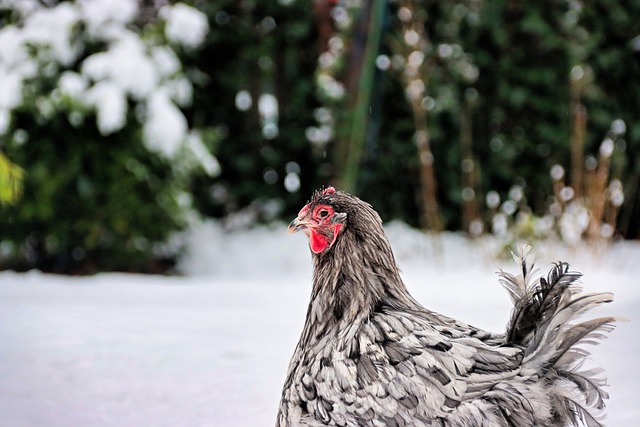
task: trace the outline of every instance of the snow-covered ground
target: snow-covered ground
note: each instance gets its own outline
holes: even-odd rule
[[[310,286],[310,256],[303,235],[287,236],[284,225],[227,234],[217,224],[207,224],[192,232],[189,248],[181,264],[185,277],[102,274],[91,277],[52,276],[34,272],[23,274],[0,272],[0,425],[13,427],[92,426],[211,426],[240,427],[273,425],[287,365],[303,323]],[[487,329],[502,330],[510,311],[509,299],[497,282],[495,272],[499,266],[514,271],[511,260],[492,258],[497,249],[493,241],[469,242],[453,234],[430,239],[398,223],[387,227],[408,287],[425,306]],[[587,290],[613,290],[617,298],[613,304],[598,310],[628,318],[630,322],[620,324],[608,341],[593,350],[595,362],[605,368],[611,385],[607,426],[620,427],[640,425],[640,409],[636,393],[640,386],[640,333],[636,332],[640,321],[640,243],[622,243],[606,249],[536,247],[540,267],[562,257],[585,274],[584,285]]]

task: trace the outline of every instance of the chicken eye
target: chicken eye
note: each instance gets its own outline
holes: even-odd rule
[[[329,211],[325,209],[323,209],[318,212],[318,216],[323,219],[327,217],[329,215]]]

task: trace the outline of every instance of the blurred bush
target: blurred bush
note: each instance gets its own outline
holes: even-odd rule
[[[47,271],[84,273],[102,270],[124,270],[147,271],[163,270],[173,255],[164,243],[171,233],[184,225],[193,211],[189,190],[190,178],[194,173],[218,174],[219,165],[205,146],[208,129],[190,127],[181,109],[191,105],[193,88],[187,69],[182,66],[179,54],[197,49],[208,32],[208,20],[201,12],[180,3],[157,10],[142,10],[136,0],[88,1],[63,2],[49,8],[36,1],[7,1],[0,3],[0,131],[6,156],[25,170],[23,197],[19,202],[2,208],[0,255],[3,267],[20,269],[37,268]]]

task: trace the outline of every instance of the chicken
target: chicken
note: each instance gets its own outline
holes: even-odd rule
[[[606,381],[598,377],[600,370],[582,370],[582,364],[589,353],[577,345],[597,342],[613,329],[614,317],[605,317],[574,323],[576,317],[595,306],[612,301],[611,293],[583,293],[577,283],[581,274],[571,271],[566,263],[557,263],[546,277],[534,281],[530,247],[516,257],[521,271],[518,277],[501,271],[500,279],[515,303],[505,334],[487,332],[424,308],[409,293],[402,281],[379,216],[370,205],[352,195],[329,187],[315,193],[289,226],[289,232],[302,231],[308,236],[314,267],[312,292],[304,327],[288,369],[275,426],[389,426],[506,427],[587,425],[600,427],[606,394],[602,387]]]

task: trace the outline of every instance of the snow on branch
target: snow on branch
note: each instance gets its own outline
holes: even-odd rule
[[[219,168],[214,157],[207,152],[200,139],[193,136],[197,130],[189,129],[186,118],[180,108],[189,106],[192,102],[193,86],[184,70],[175,49],[194,50],[203,43],[209,30],[206,16],[195,8],[179,3],[162,7],[157,17],[141,27],[136,24],[140,12],[137,0],[78,0],[47,7],[38,2],[9,0],[0,3],[0,8],[9,9],[17,21],[0,29],[0,135],[7,135],[12,129],[12,112],[22,106],[36,106],[35,111],[42,112],[40,105],[47,105],[45,120],[57,112],[66,115],[73,126],[85,123],[84,117],[95,112],[97,129],[104,136],[119,132],[133,120],[141,127],[145,145],[149,151],[161,155],[172,164],[180,161],[178,153],[191,153],[188,157],[202,159],[200,166],[208,174],[216,174]]]

